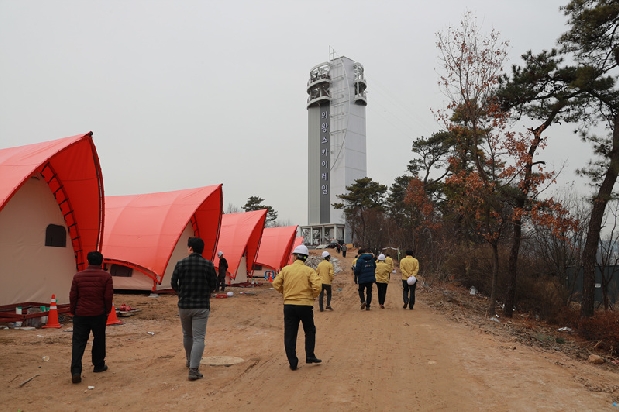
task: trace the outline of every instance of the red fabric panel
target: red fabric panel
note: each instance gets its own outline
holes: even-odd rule
[[[100,250],[102,237],[103,221],[103,182],[98,158],[91,133],[51,141],[0,150],[0,211],[29,177],[36,173],[41,172],[55,196],[64,215],[74,214],[68,220],[69,231],[77,258],[77,265],[79,269],[85,268],[86,256],[90,250]]]
[[[290,226],[286,227],[281,227],[265,228],[262,237],[260,246],[256,260],[257,264],[267,266],[278,271],[287,264],[292,248],[293,243],[295,239],[298,226]]]
[[[127,266],[153,273],[162,278],[174,249],[183,231],[189,222],[196,225],[201,238],[205,241],[204,258],[212,259],[219,234],[223,204],[222,184],[194,189],[125,196],[110,196],[105,198],[106,206],[105,214],[106,218],[102,252],[106,262],[130,262]]]
[[[266,219],[267,209],[243,213],[225,214],[222,217],[219,241],[217,245],[217,251],[222,251],[228,263],[228,270],[232,279],[236,279],[236,273],[239,267],[242,256],[246,253],[246,267],[248,276],[252,273],[252,269],[259,249]],[[213,260],[215,266],[218,268],[219,264],[219,259],[216,255]]]

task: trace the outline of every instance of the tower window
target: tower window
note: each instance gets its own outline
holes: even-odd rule
[[[66,240],[67,232],[63,226],[53,224],[49,224],[46,229],[45,242],[45,246],[54,247],[66,247]]]

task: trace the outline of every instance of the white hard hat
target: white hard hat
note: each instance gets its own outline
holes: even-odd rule
[[[325,258],[330,256],[330,253],[327,251],[323,251],[322,254],[322,258]]]
[[[302,244],[296,247],[295,248],[292,253],[295,254],[309,255],[309,251],[307,247],[304,245]]]
[[[223,254],[222,250],[221,252],[220,250],[217,254],[218,257],[221,257]]]
[[[384,261],[386,257],[385,256],[385,255],[381,253],[382,254],[379,254],[377,259],[380,260]]]

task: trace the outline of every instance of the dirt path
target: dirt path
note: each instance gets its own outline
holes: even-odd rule
[[[0,330],[0,403],[6,411],[167,410],[374,411],[532,411],[619,411],[612,403],[617,400],[619,379],[617,373],[583,362],[575,361],[560,353],[543,352],[450,320],[427,304],[428,294],[418,293],[418,303],[413,311],[402,309],[399,276],[393,275],[387,294],[387,309],[378,309],[375,289],[372,311],[360,310],[357,293],[350,271],[337,274],[334,284],[333,312],[319,312],[316,305],[314,318],[318,329],[316,355],[324,361],[318,365],[301,364],[297,371],[289,370],[283,348],[283,317],[281,296],[267,285],[252,289],[233,288],[235,296],[229,299],[214,299],[208,325],[205,356],[223,355],[244,358],[243,362],[229,367],[202,365],[203,380],[187,382],[175,296],[162,295],[157,299],[131,295],[116,295],[115,304],[126,303],[141,309],[136,316],[125,318],[125,325],[108,328],[108,372],[94,375],[90,369],[88,351],[84,358],[84,380],[79,386],[71,384],[69,371],[71,334],[63,331],[71,327],[70,322],[61,330]],[[300,330],[297,348],[301,361],[303,357],[303,334]],[[341,266],[349,267],[349,258]]]

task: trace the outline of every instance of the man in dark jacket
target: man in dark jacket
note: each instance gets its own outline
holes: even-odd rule
[[[189,369],[188,380],[194,381],[203,377],[199,370],[200,361],[203,355],[207,321],[210,313],[210,293],[217,289],[217,276],[213,263],[202,257],[204,246],[203,239],[196,237],[191,237],[188,241],[189,256],[177,262],[172,275],[171,285],[178,295],[178,304],[183,336],[183,344],[186,354],[186,365]]]
[[[93,334],[92,356],[93,372],[105,372],[108,368],[105,362],[106,352],[106,323],[113,304],[113,281],[111,275],[102,269],[103,255],[97,251],[92,251],[87,254],[89,266],[84,270],[79,272],[74,275],[69,296],[70,302],[70,311],[73,316],[72,355],[71,371],[73,383],[80,383],[82,379],[82,359],[91,329]]]
[[[366,249],[360,249],[354,270],[354,273],[357,279],[358,285],[358,291],[361,302],[361,309],[371,310],[370,309],[372,298],[372,286],[375,281],[375,272],[376,264],[373,255],[370,253],[366,253]]]
[[[218,276],[217,291],[224,292],[226,286],[225,282],[228,266],[227,260],[224,256],[223,252],[219,251],[217,254],[219,258]]]

